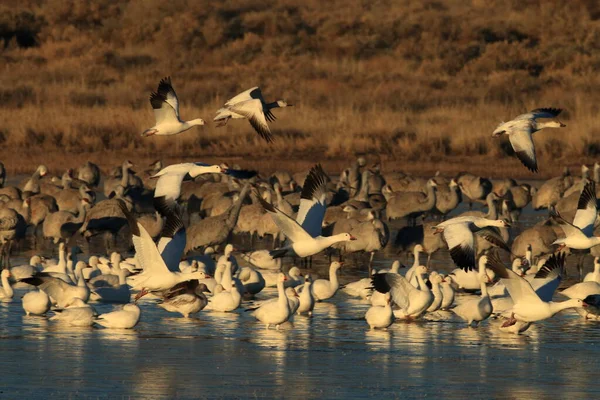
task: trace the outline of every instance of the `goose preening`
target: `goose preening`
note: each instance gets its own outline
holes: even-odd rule
[[[272,122],[276,119],[271,110],[275,108],[281,108],[293,106],[282,99],[271,103],[266,103],[259,87],[254,87],[243,92],[228,100],[223,107],[218,110],[214,119],[217,127],[226,125],[229,119],[247,119],[255,130],[262,138],[268,142],[272,142],[273,138],[269,127],[267,121]]]
[[[208,303],[208,299],[204,293],[211,293],[205,284],[196,279],[192,279],[178,284],[163,294],[162,301],[158,303],[158,306],[170,312],[176,312],[182,314],[185,318],[189,318],[190,315],[198,312],[205,308]]]
[[[457,266],[466,269],[471,269],[475,267],[475,258],[477,254],[475,239],[474,234],[481,236],[489,242],[510,252],[510,250],[498,232],[492,229],[494,227],[509,227],[508,223],[502,220],[492,220],[484,218],[472,216],[464,216],[450,219],[435,226],[434,227],[436,233],[442,233],[444,238],[448,244],[451,256]]]
[[[35,286],[47,293],[53,302],[60,308],[65,308],[74,301],[72,299],[78,299],[85,302],[89,299],[90,291],[84,280],[81,266],[75,270],[77,283],[73,284],[68,283],[61,279],[53,276],[49,273],[45,272],[38,273],[32,277],[23,279],[22,282]]]
[[[365,319],[371,330],[372,329],[387,329],[393,323],[395,318],[391,305],[391,301],[392,301],[390,293],[385,293],[385,304],[382,306],[376,305],[372,305],[367,311],[365,315]]]
[[[63,309],[52,310],[56,313],[48,320],[79,327],[88,327],[94,324],[94,317],[96,314],[95,310],[89,305],[85,303],[82,299],[75,297],[70,300]]]
[[[268,330],[270,325],[275,325],[278,331],[280,325],[288,320],[292,314],[285,291],[284,283],[287,279],[284,273],[279,273],[277,281],[277,285],[278,297],[276,302],[272,302],[270,301],[266,302],[253,312],[254,317],[265,325]]]
[[[183,121],[180,119],[178,98],[176,93],[172,86],[170,77],[166,77],[160,81],[156,92],[153,92],[150,97],[150,102],[153,109],[156,123],[153,127],[146,130],[141,134],[144,137],[155,135],[175,135],[185,131],[195,126],[205,125],[204,120],[199,118],[188,121]]]
[[[46,313],[50,308],[51,304],[49,296],[42,290],[38,289],[38,290],[31,291],[25,294],[22,299],[22,306],[27,315],[33,314],[34,315],[42,315]]]
[[[552,218],[558,223],[565,233],[566,237],[557,239],[553,244],[559,245],[558,252],[565,247],[580,250],[586,250],[592,247],[600,244],[600,237],[594,236],[594,227],[597,217],[598,219],[597,202],[594,181],[590,181],[585,186],[580,196],[573,223],[568,222],[557,213],[551,213]]]
[[[504,134],[508,135],[512,147],[516,155],[525,167],[526,166],[531,172],[538,172],[537,160],[536,159],[535,148],[532,137],[535,132],[545,128],[559,128],[567,126],[555,119],[561,113],[562,109],[552,108],[539,108],[525,114],[520,115],[510,121],[501,123],[494,131],[492,136],[496,137]],[[540,118],[552,118],[552,120],[544,122],[537,120]]]
[[[141,310],[136,304],[126,304],[120,309],[107,313],[98,315],[93,322],[98,325],[111,329],[131,329],[136,326],[140,318]]]

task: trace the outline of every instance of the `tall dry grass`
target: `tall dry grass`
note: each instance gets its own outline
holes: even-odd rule
[[[595,1],[424,1],[326,2],[290,0],[264,1],[252,0],[215,2],[179,0],[166,3],[155,0],[128,0],[87,2],[76,0],[34,0],[0,7],[0,65],[4,66],[0,75],[0,158],[11,171],[31,170],[31,163],[45,162],[52,168],[63,168],[89,158],[107,167],[126,157],[146,162],[155,159],[238,160],[250,167],[302,169],[317,159],[336,167],[359,153],[382,161],[385,169],[429,173],[439,169],[451,172],[467,169],[491,175],[508,174],[532,177],[513,156],[505,141],[490,138],[497,123],[538,106],[564,107],[562,118],[568,128],[540,132],[535,138],[542,176],[554,175],[565,165],[589,162],[600,156],[600,134],[597,122],[600,87],[600,8]],[[140,138],[139,133],[154,124],[148,96],[164,75],[171,75],[181,101],[181,117],[212,119],[214,112],[228,97],[257,84],[269,99],[285,98],[297,107],[274,111],[279,119],[271,126],[277,141],[271,145],[262,142],[245,121],[234,121],[222,129],[210,124],[171,138]]]

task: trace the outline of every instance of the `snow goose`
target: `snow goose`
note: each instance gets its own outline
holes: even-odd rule
[[[600,284],[600,257],[595,257],[594,260],[594,268],[593,272],[586,274],[583,281],[586,282],[590,281],[595,282]]]
[[[268,250],[258,250],[251,252],[242,254],[242,259],[246,260],[249,263],[258,268],[268,270],[274,270],[278,271],[281,270],[282,262],[282,258],[273,258],[269,253],[271,252]]]
[[[312,288],[312,280],[310,274],[307,274],[305,278],[305,282],[303,286],[303,289],[299,296],[299,306],[297,310],[298,315],[306,313],[310,316],[312,316],[315,303],[315,299]]]
[[[509,312],[511,316],[507,324],[513,323],[517,321],[526,322],[533,322],[543,320],[551,317],[561,311],[570,308],[584,307],[586,306],[581,299],[574,298],[567,301],[561,302],[543,301],[540,297],[534,290],[529,282],[507,268],[493,268],[497,275],[501,278],[514,302],[514,306]],[[554,275],[561,277],[564,273],[565,253],[553,254],[548,260],[545,267]]]
[[[512,147],[516,155],[525,167],[526,166],[532,172],[538,172],[534,143],[531,136],[536,132],[544,128],[558,128],[565,127],[566,125],[554,119],[561,113],[562,109],[552,108],[539,108],[518,116],[514,119],[510,121],[501,123],[494,131],[492,136],[497,137],[503,134],[508,135]],[[552,118],[553,120],[545,122],[538,122],[537,118]]]
[[[475,257],[477,253],[475,243],[474,234],[479,235],[491,243],[504,249],[510,252],[510,250],[499,234],[493,227],[509,227],[508,223],[502,220],[492,220],[484,218],[472,216],[454,217],[433,227],[436,233],[442,233],[444,238],[448,244],[452,258],[457,266],[467,270],[473,269],[475,265]]]
[[[244,287],[244,291],[253,297],[255,295],[264,289],[266,283],[261,273],[252,268],[248,267],[245,267],[240,270],[238,277]]]
[[[154,112],[156,124],[142,133],[143,138],[154,135],[175,135],[185,131],[195,126],[204,125],[204,120],[199,118],[188,121],[184,121],[180,120],[178,98],[172,86],[170,77],[166,77],[161,80],[158,86],[157,91],[152,93],[150,97],[150,102]]]
[[[488,319],[491,314],[493,309],[492,304],[487,291],[487,283],[489,283],[489,277],[485,274],[479,274],[478,276],[480,283],[481,293],[481,297],[477,299],[473,299],[456,306],[452,310],[457,316],[467,322],[468,326],[471,326],[474,322],[476,327],[481,321]],[[480,258],[486,258],[485,255]]]
[[[90,294],[90,300],[106,303],[116,303],[125,304],[129,302],[131,296],[130,289],[126,282],[126,278],[129,273],[126,269],[121,269],[118,274],[118,285],[93,288]]]
[[[9,281],[11,274],[8,269],[3,269],[0,274],[0,278],[2,286],[0,289],[0,301],[5,302],[10,302],[14,294],[12,287]]]
[[[417,318],[426,311],[433,301],[433,295],[425,283],[423,277],[427,272],[428,268],[424,266],[420,266],[416,269],[415,274],[419,283],[419,288],[415,288],[406,278],[401,275],[388,273],[384,274],[377,274],[373,275],[372,280],[375,290],[381,293],[386,293],[390,292],[392,300],[400,309],[397,314],[393,314],[398,318],[405,319]]]
[[[50,308],[50,300],[47,294],[42,290],[37,290],[31,291],[25,294],[22,299],[22,306],[27,315],[33,314],[34,315],[42,315],[46,313]]]
[[[64,309],[60,309],[54,310],[55,315],[49,318],[50,321],[55,321],[68,324],[72,326],[83,327],[88,327],[92,325],[94,321],[95,311],[91,306],[85,303],[82,299],[76,297],[71,299]]]
[[[282,99],[271,103],[266,103],[259,87],[254,87],[239,94],[227,101],[223,107],[218,110],[214,120],[218,127],[226,125],[229,119],[248,119],[251,125],[262,138],[268,142],[272,142],[273,140],[267,121],[272,122],[276,119],[271,110],[275,108],[282,108],[292,106]]]
[[[210,293],[210,292],[204,283],[200,283],[197,279],[182,282],[176,285],[165,293],[163,294],[162,299],[158,306],[170,312],[174,312],[181,313],[185,318],[189,318],[189,314],[194,314],[205,308],[209,301],[203,293]]]
[[[334,296],[337,291],[339,287],[339,283],[337,274],[341,267],[342,267],[342,263],[335,261],[330,264],[329,271],[329,280],[323,279],[318,279],[314,281],[311,287],[315,298],[317,301],[321,301],[329,299]],[[304,287],[303,291],[306,289]]]
[[[170,289],[178,283],[191,279],[204,279],[207,275],[203,272],[197,272],[189,274],[184,274],[179,271],[179,261],[181,253],[176,257],[176,251],[170,252],[166,262],[161,254],[159,248],[165,252],[167,248],[181,248],[182,246],[177,243],[183,235],[178,235],[179,230],[184,230],[183,223],[178,213],[174,212],[169,214],[163,230],[168,233],[159,242],[158,247],[145,229],[128,210],[124,202],[119,201],[119,206],[126,217],[132,234],[132,239],[136,252],[136,259],[143,272],[129,277],[127,282],[135,289],[141,290],[136,296],[136,300],[152,291],[162,291]],[[177,258],[177,262],[170,261]]]
[[[476,176],[472,174],[464,172],[462,172],[457,175],[456,180],[461,191],[467,198],[469,202],[469,209],[472,209],[473,202],[480,202],[485,203],[487,198],[493,187],[492,182],[487,178]]]
[[[53,302],[60,308],[65,308],[68,304],[72,303],[75,298],[79,299],[85,302],[89,299],[90,291],[86,284],[82,274],[82,268],[77,268],[75,272],[77,277],[77,284],[75,285],[68,283],[61,279],[44,272],[38,273],[32,277],[24,279],[21,281],[37,287],[47,293]]]
[[[442,302],[440,306],[440,310],[447,310],[451,308],[454,302],[455,296],[455,291],[453,285],[453,281],[452,276],[447,275],[443,278],[441,286],[442,290]]]
[[[373,293],[372,285],[370,276],[367,278],[363,278],[357,281],[349,283],[343,286],[341,290],[347,294],[354,297],[361,297],[362,299],[366,299],[370,297]]]
[[[327,237],[321,236],[321,226],[325,210],[326,183],[328,179],[320,165],[316,165],[311,170],[305,181],[301,197],[300,209],[295,220],[280,210],[259,197],[258,199],[266,211],[270,214],[274,221],[291,243],[285,247],[271,251],[270,255],[275,258],[282,257],[289,254],[294,254],[302,258],[314,255],[336,243],[357,239],[347,232]]]
[[[584,299],[592,300],[588,297],[592,296],[596,296],[600,295],[600,284],[594,281],[588,281],[575,284],[559,293],[571,299]],[[597,310],[593,307],[587,307],[585,308],[576,308],[576,312],[585,318],[597,318]],[[585,301],[586,304],[590,305],[590,302]]]
[[[431,290],[434,298],[431,304],[426,311],[428,312],[432,312],[436,311],[441,308],[441,305],[443,301],[443,293],[441,289],[441,284],[443,281],[442,277],[438,272],[432,271],[429,277],[429,281],[431,284]]]
[[[233,311],[239,307],[241,303],[242,298],[240,293],[235,283],[236,282],[232,282],[231,287],[225,289],[229,289],[229,291],[223,291],[216,294],[216,289],[214,295],[209,301],[209,305],[206,309],[211,309],[215,311],[225,312],[229,312]]]
[[[287,278],[283,273],[279,273],[277,285],[278,294],[278,298],[276,302],[267,302],[254,311],[255,318],[266,325],[266,329],[269,329],[269,325],[275,325],[277,330],[279,329],[279,325],[287,321],[290,317],[290,306],[285,291],[284,282]]]
[[[371,330],[372,329],[387,329],[393,322],[395,318],[393,311],[391,307],[391,297],[390,293],[385,293],[385,305],[381,306],[374,305],[370,307],[367,311],[365,315],[365,319]]]
[[[590,295],[583,299],[583,301],[586,305],[585,309],[587,313],[584,318],[591,318],[600,319],[600,294],[594,294]]]
[[[122,309],[99,315],[93,322],[106,328],[119,329],[132,329],[139,321],[141,312],[140,308],[135,304],[125,304]]]
[[[594,181],[590,181],[586,185],[583,190],[579,199],[577,210],[572,224],[555,212],[551,213],[551,217],[558,223],[565,233],[566,237],[558,239],[553,243],[559,245],[558,252],[565,247],[580,250],[587,250],[596,245],[600,244],[600,237],[594,236],[594,225],[598,216],[596,194]]]

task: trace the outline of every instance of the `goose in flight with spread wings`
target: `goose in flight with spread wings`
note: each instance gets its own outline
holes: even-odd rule
[[[447,243],[450,250],[451,257],[457,266],[468,271],[475,268],[475,258],[477,254],[476,245],[474,234],[477,234],[496,246],[500,247],[509,252],[511,251],[500,235],[493,227],[509,227],[509,224],[503,220],[492,220],[475,216],[464,216],[453,218],[434,226],[435,234],[442,233]]]
[[[271,216],[276,224],[291,243],[285,247],[271,251],[270,255],[274,258],[282,257],[291,253],[303,258],[314,255],[336,243],[344,241],[356,240],[357,239],[348,233],[342,233],[327,237],[321,236],[321,226],[325,210],[325,186],[328,179],[320,164],[311,169],[306,179],[301,196],[301,202],[297,220],[295,220],[258,196],[259,200],[265,209]]]
[[[272,122],[276,119],[271,110],[275,108],[281,108],[293,106],[282,99],[271,103],[266,103],[259,87],[254,87],[239,94],[227,101],[223,107],[218,110],[214,121],[217,122],[217,126],[225,126],[230,119],[248,119],[251,125],[262,138],[268,142],[272,142],[273,138],[267,122]]]
[[[213,173],[224,173],[238,179],[249,179],[257,174],[255,171],[230,169],[219,166],[197,162],[195,163],[183,163],[170,165],[164,168],[150,178],[159,180],[156,183],[154,195],[154,207],[161,215],[166,216],[172,212],[181,193],[181,185],[184,180],[193,179],[202,174]]]
[[[525,114],[520,115],[510,121],[501,123],[494,131],[492,136],[496,137],[504,134],[508,135],[512,147],[516,155],[525,167],[526,166],[531,172],[538,172],[537,159],[536,161],[535,147],[532,138],[532,134],[544,128],[559,128],[567,126],[554,118],[561,114],[562,109],[554,108],[539,108]],[[537,118],[551,118],[554,120],[543,122],[538,122]]]
[[[160,81],[157,91],[152,93],[150,97],[150,101],[155,115],[156,125],[144,131],[141,135],[144,137],[156,135],[166,136],[179,134],[195,126],[204,125],[205,121],[199,118],[188,121],[183,121],[180,119],[178,98],[176,93],[172,86],[170,77],[166,77]]]
[[[556,221],[563,230],[566,236],[556,240],[553,244],[559,245],[558,251],[562,250],[565,246],[572,249],[585,250],[600,244],[600,238],[593,235],[596,220],[598,216],[596,193],[594,181],[590,181],[585,186],[580,196],[573,223],[568,222],[555,211],[550,212],[552,219]]]
[[[500,277],[514,303],[513,307],[509,310],[511,318],[507,320],[503,326],[505,328],[518,321],[525,322],[533,322],[546,319],[567,308],[585,307],[586,306],[581,299],[572,299],[562,302],[543,301],[528,281],[503,265],[494,265],[494,263],[488,263],[488,266],[493,269],[497,276]],[[546,278],[554,278],[557,280],[556,287],[560,282],[561,277],[564,276],[564,269],[566,253],[560,253],[551,255],[542,269],[547,271]]]
[[[181,282],[193,279],[206,279],[205,272],[181,273],[179,269],[179,261],[185,245],[185,231],[179,214],[175,212],[169,214],[157,247],[146,230],[129,211],[123,201],[119,201],[119,206],[126,217],[132,233],[132,239],[136,252],[135,257],[143,270],[140,274],[128,277],[128,283],[132,288],[141,290],[136,296],[136,300],[152,291],[165,291],[170,289]],[[183,243],[179,242],[183,236]],[[178,233],[183,230],[183,235]]]

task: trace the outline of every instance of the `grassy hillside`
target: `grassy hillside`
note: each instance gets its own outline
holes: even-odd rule
[[[600,87],[600,3],[593,1],[408,0],[404,1],[229,0],[219,1],[100,0],[92,2],[73,0],[32,0],[0,5],[0,138],[1,158],[11,171],[30,170],[29,164],[42,161],[57,169],[89,158],[106,166],[119,163],[122,157],[137,159],[237,159],[269,169],[283,165],[294,170],[322,158],[335,165],[359,153],[382,159],[387,169],[421,171],[475,169],[487,174],[509,173],[532,177],[503,143],[490,137],[497,123],[533,108],[544,106],[562,107],[566,128],[537,134],[535,140],[540,157],[541,176],[557,174],[561,166],[600,157],[600,128],[597,121]],[[148,97],[162,76],[170,75],[180,98],[182,118],[212,120],[215,110],[232,95],[258,84],[269,101],[283,98],[297,107],[275,111],[278,120],[271,127],[277,139],[271,146],[261,141],[245,121],[236,121],[221,129],[209,124],[173,138],[141,138],[139,134],[154,123]]]

